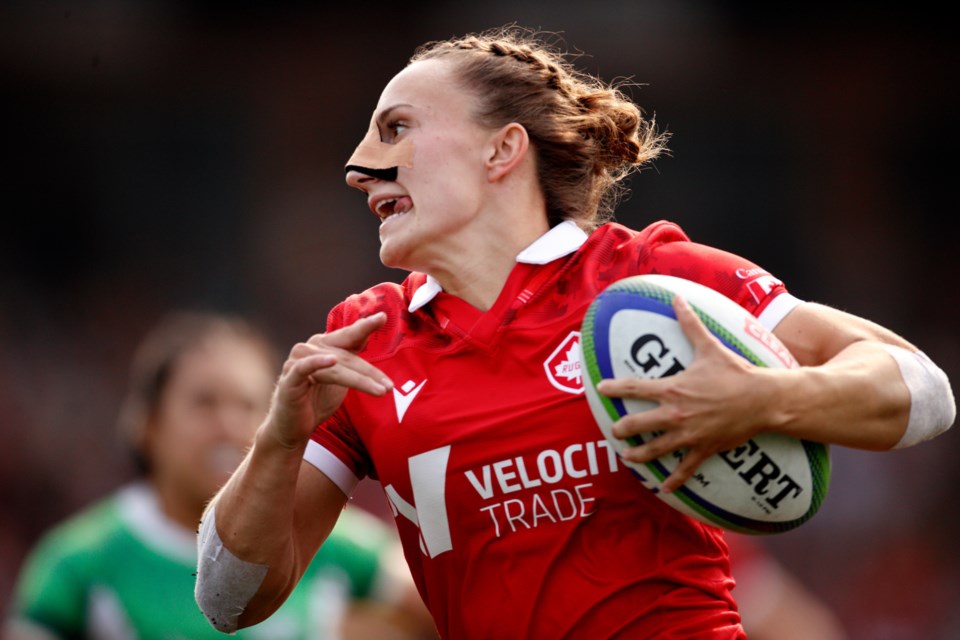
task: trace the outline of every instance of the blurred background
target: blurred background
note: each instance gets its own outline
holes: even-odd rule
[[[956,84],[957,46],[950,20],[916,3],[897,3],[897,11],[799,3],[652,1],[485,0],[481,2],[347,3],[320,8],[316,2],[238,0],[232,3],[114,0],[71,2],[8,0],[0,6],[0,185],[0,601],[5,603],[25,551],[48,526],[110,491],[133,474],[114,427],[132,348],[155,319],[168,309],[190,307],[240,312],[267,328],[284,349],[324,328],[326,313],[339,299],[379,281],[405,276],[378,264],[377,220],[343,182],[343,164],[365,132],[380,91],[419,44],[513,22],[557,33],[585,71],[638,83],[629,93],[672,136],[672,154],[636,177],[616,219],[636,228],[663,217],[680,223],[693,239],[745,255],[779,276],[795,294],[869,317],[907,336],[935,359],[960,386],[960,257],[954,186],[958,137]],[[957,428],[933,442],[890,454],[833,449],[833,484],[819,515],[796,531],[763,539],[773,554],[834,608],[855,640],[947,639],[960,637],[960,513],[954,491],[960,484],[960,432]],[[366,487],[356,499],[385,509],[377,488]]]

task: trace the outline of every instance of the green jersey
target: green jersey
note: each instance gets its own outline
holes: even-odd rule
[[[27,625],[57,638],[91,638],[117,640],[221,640],[226,636],[213,628],[205,619],[193,597],[197,562],[196,535],[165,517],[151,488],[135,483],[51,529],[33,549],[18,580],[11,615],[13,625]],[[319,640],[339,637],[339,627],[344,609],[353,598],[376,598],[378,593],[389,593],[388,571],[382,569],[381,558],[389,539],[389,528],[373,516],[348,507],[295,590],[273,616],[259,624],[237,632],[234,638],[254,640]]]

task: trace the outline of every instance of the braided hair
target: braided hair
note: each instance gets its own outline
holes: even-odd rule
[[[654,119],[645,119],[639,107],[624,95],[620,88],[577,70],[566,55],[548,43],[541,33],[514,26],[509,26],[443,41],[426,43],[415,51],[409,63],[430,59],[450,60],[454,63],[456,76],[463,85],[478,96],[480,106],[475,116],[480,123],[495,129],[515,121],[526,129],[536,153],[538,177],[545,196],[550,226],[571,219],[588,232],[610,219],[616,206],[626,192],[624,179],[666,150],[667,134],[657,132]]]

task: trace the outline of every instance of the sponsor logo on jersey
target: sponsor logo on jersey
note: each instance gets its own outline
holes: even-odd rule
[[[466,470],[464,476],[481,500],[479,511],[489,517],[490,532],[496,539],[521,531],[591,516],[597,507],[598,491],[593,478],[619,472],[624,468],[613,448],[604,440],[573,442],[562,448],[547,448],[535,453],[510,457],[481,464]],[[453,449],[451,444],[407,458],[411,492],[404,497],[392,483],[383,487],[395,519],[406,519],[418,528],[421,552],[432,558],[454,549],[448,510],[447,485],[450,478],[449,464]],[[466,494],[456,490],[454,499],[457,506],[473,504]],[[742,464],[738,459],[731,458],[727,464]],[[454,527],[464,525],[453,522]]]
[[[584,393],[580,355],[580,332],[572,330],[544,362],[543,366],[549,381],[554,387],[562,391],[576,395]]]
[[[736,270],[736,275],[739,279],[748,280],[745,285],[755,302],[759,303],[764,298],[777,286],[782,285],[782,281],[760,268],[746,269],[741,268]]]
[[[411,380],[406,381],[400,388],[394,387],[393,392],[394,399],[398,420],[398,422],[402,422],[404,416],[408,409],[427,381],[425,379],[418,384]]]

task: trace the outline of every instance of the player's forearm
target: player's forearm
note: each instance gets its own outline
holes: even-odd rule
[[[252,450],[215,499],[218,530],[227,547],[240,557],[248,561],[268,564],[281,562],[288,556],[293,538],[294,497],[305,446],[295,449],[289,449],[277,443],[266,426],[257,431]]]
[[[926,399],[913,396],[895,359],[878,342],[860,341],[849,345],[823,365],[771,372],[776,378],[776,401],[767,405],[776,408],[770,422],[772,430],[805,439],[870,450],[887,450],[900,444],[911,419],[912,402],[952,402],[952,398],[941,397],[950,389],[933,388]],[[939,426],[944,430],[949,424]]]
[[[268,427],[262,427],[256,436],[254,445],[244,461],[209,506],[205,517],[216,521],[205,522],[201,528],[198,574],[198,601],[211,623],[221,630],[230,631],[259,622],[271,614],[287,597],[302,573],[293,523],[294,501],[298,475],[302,460],[302,450],[292,450],[281,446],[271,436]],[[232,601],[223,604],[220,594],[233,589]]]

